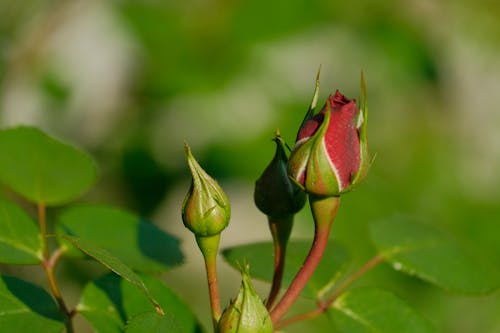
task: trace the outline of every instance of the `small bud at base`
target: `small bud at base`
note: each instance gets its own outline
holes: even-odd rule
[[[248,266],[242,270],[242,283],[237,297],[223,313],[218,325],[219,333],[273,333],[273,326],[269,313],[258,295],[255,291],[251,283],[248,271]]]

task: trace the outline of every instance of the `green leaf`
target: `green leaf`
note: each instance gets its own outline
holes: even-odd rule
[[[56,205],[68,202],[82,195],[96,181],[96,167],[92,159],[85,153],[69,145],[50,137],[38,129],[31,127],[16,127],[0,131],[0,180],[30,201],[47,205]]]
[[[173,316],[169,315],[161,315],[156,312],[146,312],[135,317],[130,320],[126,327],[126,333],[142,333],[146,332],[151,333],[184,333],[185,331],[180,328],[177,322]]]
[[[0,332],[30,332],[57,333],[62,331],[64,327],[63,320],[57,306],[52,298],[49,294],[39,287],[14,277],[4,276],[0,276]]]
[[[180,243],[178,239],[164,232],[153,224],[143,221],[137,216],[125,211],[112,207],[100,205],[78,205],[65,210],[59,217],[56,230],[58,235],[76,236],[82,239],[91,239],[93,244],[105,249],[136,271],[151,272],[155,273],[164,271],[183,262],[183,255],[180,249]],[[71,247],[64,254],[75,257],[82,257],[81,252],[75,249],[66,242],[65,246]],[[64,244],[64,238],[59,236],[59,241]]]
[[[133,286],[114,274],[108,274],[86,285],[84,289],[79,303],[77,309],[91,324],[95,330],[101,333],[122,333],[127,322],[142,321],[134,317],[146,313],[150,307],[147,297]],[[146,286],[155,297],[163,309],[167,318],[175,318],[175,322],[182,332],[191,333],[195,333],[202,332],[201,327],[193,314],[186,304],[179,299],[169,288],[160,281],[154,278],[147,276],[142,276],[143,280]],[[165,321],[169,319],[164,319],[162,325],[166,325]],[[149,332],[146,329],[142,332]]]
[[[224,249],[222,253],[226,261],[232,266],[238,269],[245,261],[249,263],[252,277],[267,281],[271,281],[273,272],[273,246],[272,242],[262,242],[258,243],[248,244]],[[349,258],[346,250],[336,241],[330,241],[322,260],[307,285],[303,293],[305,295],[315,297],[327,291],[330,286],[340,277],[347,265]],[[288,243],[283,282],[284,287],[289,285],[300,268],[311,247],[311,241],[299,240],[292,240]]]
[[[40,233],[33,220],[21,209],[16,205],[4,199],[0,199],[0,262],[8,264],[37,264],[41,262],[42,258],[42,241]]]
[[[385,260],[391,263],[395,269],[433,283],[447,290],[470,294],[482,294],[496,290],[500,284],[500,275],[497,268],[487,262],[485,258],[474,254],[445,233],[429,225],[418,223],[406,218],[395,218],[376,222],[371,227],[371,235],[376,247]]]
[[[436,331],[429,322],[398,297],[387,291],[373,288],[357,288],[346,292],[339,297],[333,304],[329,312],[332,316],[334,324],[341,332],[350,333],[435,333]]]
[[[117,258],[107,251],[85,240],[69,236],[64,236],[64,238],[70,241],[81,250],[88,255],[104,265],[112,271],[119,275],[142,291],[159,312],[161,308],[156,300],[152,296],[140,277],[135,273],[126,265]]]

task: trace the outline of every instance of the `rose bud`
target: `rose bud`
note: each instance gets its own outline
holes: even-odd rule
[[[188,145],[186,143],[185,147],[188,163],[192,176],[192,182],[189,190],[184,200],[182,210],[182,219],[185,227],[192,231],[197,237],[207,237],[220,234],[228,225],[230,216],[230,205],[227,196],[217,182],[204,171],[194,158]]]
[[[256,182],[254,194],[254,200],[257,207],[265,214],[274,218],[286,217],[295,214],[303,208],[306,200],[306,196],[299,186],[290,180],[287,173],[287,166],[288,158],[285,151],[285,145],[278,132],[273,140],[276,142],[276,150],[273,159]]]
[[[362,73],[361,86],[362,86],[361,111],[356,105],[354,99],[348,99],[337,90],[335,95],[330,95],[321,111],[315,115],[313,113],[318,92],[316,88],[312,104],[298,132],[296,143],[289,160],[288,167],[289,176],[305,189],[309,194],[320,196],[337,196],[351,189],[365,177],[369,165],[366,135],[367,115],[365,79]]]
[[[272,322],[269,314],[261,299],[255,291],[251,283],[247,266],[242,272],[242,283],[238,295],[224,311],[218,324],[218,333],[272,333],[273,329]]]

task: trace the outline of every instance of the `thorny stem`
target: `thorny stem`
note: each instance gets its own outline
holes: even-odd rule
[[[266,303],[267,310],[271,309],[276,300],[281,288],[285,264],[286,252],[287,245],[290,235],[293,223],[293,215],[280,218],[268,217],[269,226],[273,238],[274,252],[274,270],[271,288]]]
[[[294,316],[284,320],[278,322],[274,327],[279,328],[292,324],[299,321],[302,321],[314,318],[324,313],[343,292],[354,282],[370,270],[379,264],[383,260],[380,255],[376,255],[376,256],[366,263],[357,271],[351,275],[345,280],[343,282],[327,300],[318,302],[318,307],[312,311]]]
[[[218,245],[220,238],[220,234],[207,237],[196,237],[197,243],[203,255],[206,271],[208,286],[212,316],[212,320],[215,333],[217,329],[218,322],[221,316],[220,299],[218,288],[217,273],[216,262]]]
[[[315,231],[313,243],[309,253],[301,268],[280,301],[271,312],[271,317],[273,324],[277,324],[287,311],[294,303],[309,280],[321,259],[328,243],[329,233],[339,205],[340,200],[339,197],[320,197],[310,196],[310,204],[314,219],[315,225]]]
[[[40,227],[42,239],[42,247],[43,259],[41,265],[46,273],[51,291],[58,305],[60,310],[66,316],[65,324],[67,333],[72,333],[74,332],[72,320],[73,312],[69,310],[63,299],[55,277],[54,271],[59,259],[63,252],[61,248],[59,248],[52,253],[49,258],[47,239],[46,206],[42,203],[38,203],[37,207],[38,213],[38,219]]]

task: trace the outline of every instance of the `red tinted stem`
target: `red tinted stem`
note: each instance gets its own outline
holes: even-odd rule
[[[271,318],[274,325],[280,320],[294,303],[300,294],[312,275],[320,261],[323,255],[327,245],[330,231],[333,221],[336,215],[339,203],[339,197],[322,197],[310,196],[309,200],[315,224],[315,230],[314,239],[310,251],[301,268],[288,289],[285,293],[280,301],[271,312]]]
[[[365,264],[357,271],[345,280],[331,296],[325,301],[320,302],[317,308],[307,313],[300,314],[290,318],[281,321],[274,326],[275,329],[283,327],[294,323],[300,321],[302,321],[314,318],[322,314],[329,309],[335,300],[354,282],[366,273],[372,269],[379,264],[383,260],[381,256],[377,255]]]
[[[216,262],[218,249],[220,238],[220,234],[207,237],[196,237],[197,243],[202,253],[204,259],[206,271],[212,316],[212,320],[214,328],[214,332],[217,332],[217,326],[221,315],[220,298],[218,288],[217,271]]]
[[[279,294],[281,288],[285,266],[286,252],[287,245],[293,224],[293,215],[278,218],[269,216],[268,218],[269,226],[273,238],[274,254],[274,270],[272,284],[266,303],[267,309],[271,309]]]

